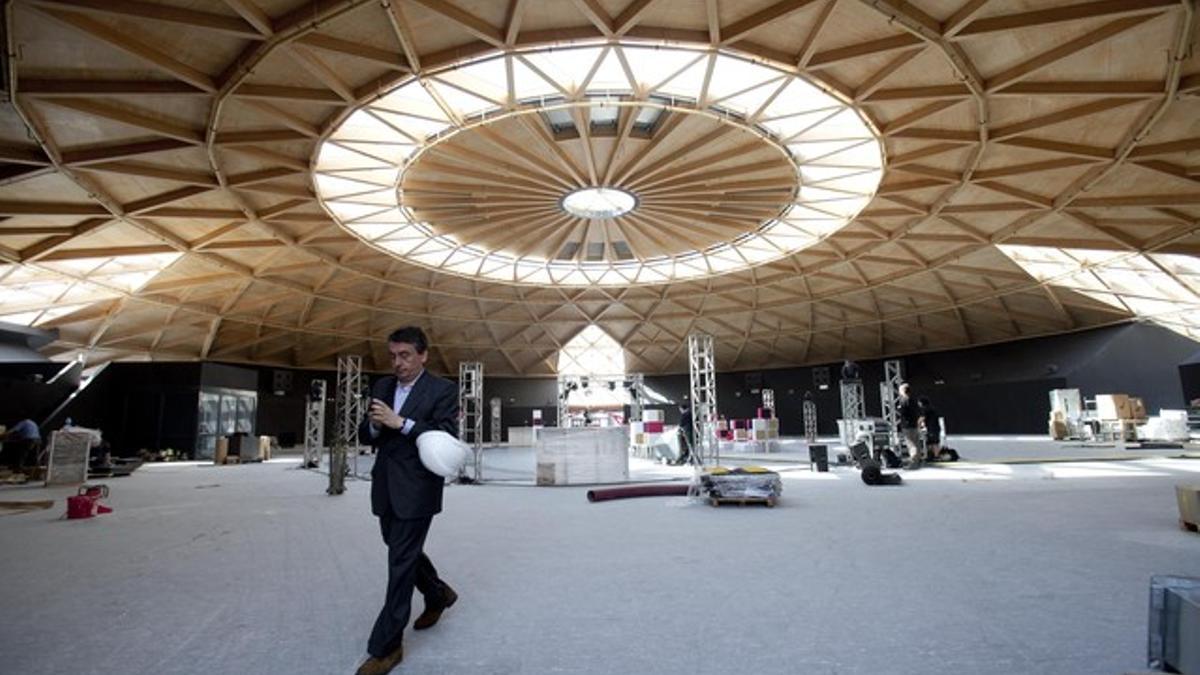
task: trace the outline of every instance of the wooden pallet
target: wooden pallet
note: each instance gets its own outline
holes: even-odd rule
[[[741,498],[717,497],[710,497],[709,501],[712,506],[729,505],[747,506],[748,505],[764,505],[770,508],[776,505],[776,497],[758,498],[749,497]]]

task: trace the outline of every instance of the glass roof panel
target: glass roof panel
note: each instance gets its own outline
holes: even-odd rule
[[[850,140],[872,139],[873,136],[861,117],[853,109],[845,108],[802,133],[792,140],[799,141]]]
[[[527,101],[533,99],[555,98],[561,95],[565,92],[557,88],[552,83],[528,65],[522,57],[518,56],[508,57],[512,60],[513,74],[513,81],[515,96],[518,101]]]
[[[411,81],[387,94],[371,104],[370,108],[378,112],[386,112],[410,115],[447,123],[451,122],[445,112],[419,82],[415,80]]]
[[[464,67],[451,69],[437,74],[436,79],[457,87],[462,91],[475,92],[477,96],[494,101],[494,105],[503,105],[508,99],[508,76],[505,56],[478,61]]]
[[[795,78],[767,107],[764,111],[763,118],[777,118],[826,109],[837,102],[819,89],[803,79]]]
[[[502,105],[504,96],[498,101],[493,101],[474,95],[454,86],[441,82],[436,77],[426,83],[448,107],[456,115],[461,119],[467,119],[485,111],[491,110]]]
[[[376,111],[376,114],[388,124],[409,137],[417,141],[422,141],[431,136],[451,127],[450,123],[383,111]]]
[[[394,182],[398,167],[406,162],[418,146],[410,143],[382,143],[355,141],[341,141],[336,143],[349,150],[356,152],[384,163],[369,171],[380,171],[389,172],[394,177],[388,182]],[[363,177],[348,175],[347,178],[361,178]],[[367,174],[368,170],[361,172]]]
[[[780,74],[771,68],[734,57],[722,56],[716,60],[708,87],[707,101],[718,101],[738,92],[741,92],[753,87],[758,87],[778,79]]]
[[[330,137],[336,140],[354,140],[376,142],[397,141],[395,132],[366,109],[359,109],[354,112],[344,121],[337,128]]]
[[[763,105],[785,82],[784,78],[779,77],[770,82],[728,97],[721,100],[718,104],[720,108],[731,110],[745,117],[751,116],[759,110]]]
[[[556,83],[563,89],[574,92],[581,86],[602,52],[601,48],[591,47],[577,48],[553,49],[548,51],[528,53],[524,55],[528,62]]]
[[[599,67],[592,77],[587,86],[587,91],[605,91],[628,92],[634,89],[621,64],[617,50],[610,48],[602,58]]]
[[[700,96],[709,62],[714,57],[710,54],[703,58],[697,60],[656,88],[658,93],[696,101]]]
[[[1195,322],[1180,318],[1187,316],[1200,317],[1200,296],[1178,277],[1155,264],[1160,255],[1086,249],[1005,245],[996,247],[1033,277],[1058,287],[1078,292],[1108,305],[1132,312],[1134,316],[1152,321],[1189,336],[1194,334]]]
[[[656,88],[687,66],[703,59],[706,54],[697,51],[669,49],[660,49],[656,47],[638,47],[624,46],[622,49],[639,88],[644,89]]]
[[[360,153],[349,150],[335,143],[324,143],[321,148],[316,165],[318,171],[324,171],[369,168],[378,168],[386,166],[383,162],[365,156]]]
[[[397,224],[387,223],[375,223],[357,222],[348,226],[351,230],[359,236],[369,241],[373,241],[384,238],[398,229]]]
[[[44,312],[42,309],[32,311],[6,314],[0,314],[0,321],[18,325],[29,326],[33,326],[36,320],[40,318]]]

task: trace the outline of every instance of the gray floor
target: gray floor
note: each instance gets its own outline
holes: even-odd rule
[[[407,635],[407,657],[397,673],[1117,673],[1145,667],[1148,578],[1156,572],[1200,576],[1200,536],[1178,529],[1173,485],[1200,482],[1200,460],[1141,458],[1130,461],[1003,465],[974,462],[910,473],[900,488],[867,488],[849,469],[820,474],[781,464],[785,494],[778,508],[710,507],[674,497],[588,504],[584,488],[537,488],[518,485],[529,451],[489,451],[489,473],[511,472],[511,482],[447,488],[445,512],[437,518],[426,550],[462,598],[434,630]],[[351,673],[360,659],[385,584],[384,550],[368,506],[366,482],[352,482],[345,496],[325,496],[326,477],[285,460],[246,466],[149,465],[127,478],[109,480],[115,513],[86,521],[60,521],[66,490],[0,489],[0,499],[59,498],[52,510],[0,517],[0,577],[5,581],[0,612],[0,651],[4,673]],[[636,460],[632,469],[638,478],[685,477],[687,470]]]

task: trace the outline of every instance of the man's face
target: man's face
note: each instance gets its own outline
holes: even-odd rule
[[[388,349],[390,354],[394,372],[399,381],[407,383],[412,381],[422,370],[429,352],[418,353],[415,345],[403,342],[388,342]]]

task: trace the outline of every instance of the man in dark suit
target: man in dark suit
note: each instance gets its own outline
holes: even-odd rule
[[[377,618],[367,645],[370,657],[358,668],[358,675],[381,675],[388,672],[403,659],[402,635],[410,614],[413,585],[424,595],[425,610],[413,625],[416,630],[434,626],[443,612],[457,600],[457,594],[439,578],[436,570],[422,549],[433,516],[441,511],[444,479],[425,468],[420,459],[415,439],[425,431],[440,430],[456,435],[459,410],[456,385],[424,370],[429,342],[420,327],[404,327],[389,334],[388,347],[395,376],[384,377],[373,385],[368,413],[359,429],[360,439],[378,450],[372,470],[371,500],[372,512],[379,518],[382,535],[388,549],[388,583],[384,605]]]
[[[689,463],[691,459],[694,442],[693,416],[690,404],[681,403],[679,407],[680,411],[680,421],[678,431],[679,456],[674,464],[681,465]]]

